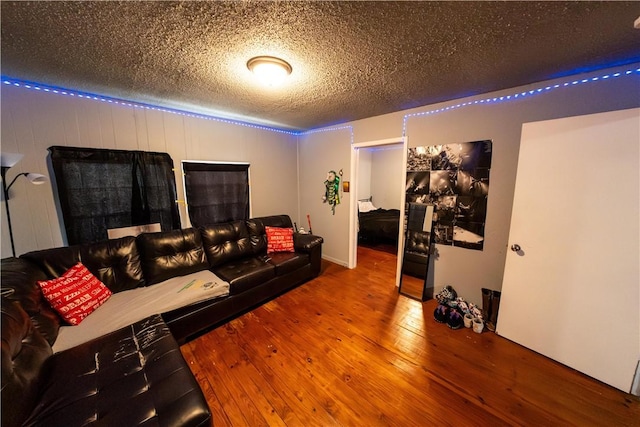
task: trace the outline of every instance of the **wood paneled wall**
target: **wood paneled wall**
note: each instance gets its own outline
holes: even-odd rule
[[[24,158],[7,173],[8,183],[19,172],[35,172],[51,177],[48,162],[48,147],[54,145],[167,152],[174,161],[179,199],[184,199],[180,168],[182,160],[237,161],[251,163],[252,216],[287,214],[295,218],[298,213],[297,176],[297,136],[289,134],[171,113],[125,106],[5,85],[1,87],[1,152],[24,154]],[[19,178],[11,189],[10,200],[11,216],[17,255],[39,249],[66,245],[61,217],[58,213],[51,182],[38,186],[33,185],[23,178]],[[2,240],[1,257],[11,256],[11,251],[4,207],[2,211]],[[184,205],[180,206],[183,227],[189,224]]]

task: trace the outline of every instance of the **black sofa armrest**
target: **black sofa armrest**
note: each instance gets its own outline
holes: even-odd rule
[[[321,269],[322,249],[323,238],[322,237],[309,234],[294,233],[294,248],[296,252],[307,253],[309,256],[313,277],[317,277],[320,273]]]
[[[44,365],[52,353],[52,349],[45,339],[34,326],[28,315],[21,306],[19,302],[1,297],[1,318],[2,342],[1,350],[2,360],[1,425],[5,427],[12,427],[23,426],[25,420],[36,405],[40,391],[39,384],[46,372]]]
[[[323,239],[322,237],[309,234],[294,233],[294,249],[299,252],[310,253],[312,252],[313,248],[323,243]]]
[[[54,343],[58,335],[59,328],[63,320],[44,297],[37,282],[47,280],[47,275],[34,263],[22,258],[4,258],[0,264],[1,278],[0,282],[2,287],[3,299],[14,300],[19,302],[22,308],[29,315],[34,326],[44,337],[50,345]]]

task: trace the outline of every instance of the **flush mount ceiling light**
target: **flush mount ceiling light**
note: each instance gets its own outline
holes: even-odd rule
[[[277,57],[265,56],[258,56],[250,59],[247,63],[247,68],[256,75],[257,78],[264,84],[270,86],[276,86],[282,84],[287,76],[292,73],[292,68],[289,63]]]

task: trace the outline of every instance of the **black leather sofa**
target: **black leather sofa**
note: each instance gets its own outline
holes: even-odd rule
[[[203,394],[180,352],[179,344],[220,324],[320,274],[322,237],[294,234],[295,252],[270,254],[270,259],[265,259],[267,244],[265,226],[292,227],[289,216],[279,215],[189,229],[140,235],[91,244],[38,251],[2,260],[2,427],[23,425],[62,426],[98,425],[113,426],[157,425],[166,426],[203,426],[212,424],[211,414]],[[123,328],[55,354],[51,351],[63,321],[43,297],[37,281],[58,277],[77,262],[81,262],[114,293],[154,284],[170,278],[208,269],[229,284],[229,295],[153,315]]]

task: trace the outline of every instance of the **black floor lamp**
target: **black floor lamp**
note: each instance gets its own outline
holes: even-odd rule
[[[2,181],[5,206],[12,251],[13,256],[15,257],[15,246],[13,236],[11,220],[9,206],[8,202],[9,198],[9,190],[15,182],[20,176],[24,176],[32,183],[36,185],[43,184],[47,179],[44,175],[33,173],[23,172],[15,176],[11,182],[7,185],[6,180],[6,175],[9,169],[15,165],[23,156],[22,154],[2,153],[0,155],[0,170]]]

